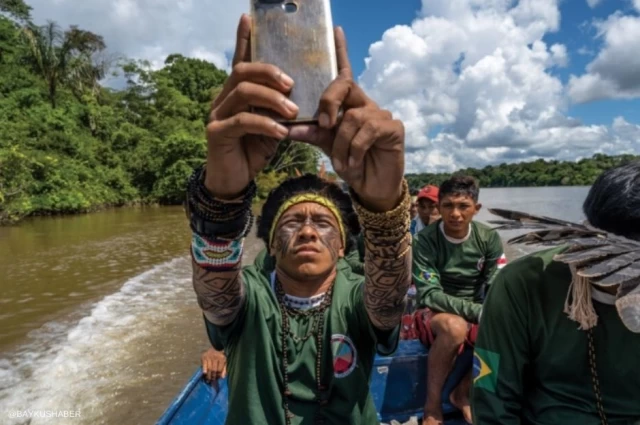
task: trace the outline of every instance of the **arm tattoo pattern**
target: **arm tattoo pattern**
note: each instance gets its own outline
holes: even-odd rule
[[[369,317],[375,327],[383,331],[392,329],[399,324],[405,309],[407,293],[411,282],[411,238],[408,233],[400,240],[393,244],[381,241],[374,232],[365,232],[365,278],[364,301]]]
[[[227,271],[221,271],[209,270],[200,266],[194,261],[192,261],[193,275],[193,285],[197,296],[198,304],[211,322],[217,326],[225,326],[231,324],[238,314],[244,304],[245,294],[240,267]]]

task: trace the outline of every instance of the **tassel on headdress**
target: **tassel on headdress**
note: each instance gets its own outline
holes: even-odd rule
[[[578,275],[575,265],[570,265],[572,276],[572,280],[565,303],[564,312],[568,315],[569,319],[579,323],[579,330],[588,330],[596,326],[598,321],[598,317],[592,302],[592,285],[588,279]]]

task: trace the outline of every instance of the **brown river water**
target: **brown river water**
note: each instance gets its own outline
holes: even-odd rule
[[[125,208],[78,216],[31,219],[17,226],[0,228],[0,424],[117,424],[154,424],[199,365],[200,354],[208,345],[203,323],[191,285],[188,251],[190,232],[181,206],[156,208]],[[571,220],[582,220],[581,207],[588,187],[505,189],[484,189],[480,200],[486,206],[516,209]],[[77,411],[75,418],[15,418],[16,413],[27,411]],[[263,246],[252,233],[246,245],[246,261],[251,261]],[[511,258],[522,255],[521,247],[507,250]],[[477,219],[485,221],[492,216],[483,210]]]

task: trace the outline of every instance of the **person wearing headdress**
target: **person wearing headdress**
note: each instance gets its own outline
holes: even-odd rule
[[[365,253],[364,238],[360,232],[358,235],[349,235],[353,240],[354,248],[347,253],[345,253],[344,262],[350,266],[353,273],[364,275],[364,257]],[[275,268],[275,258],[269,255],[268,249],[264,247],[257,255],[254,261],[254,263],[259,267]],[[323,161],[318,175],[322,180],[331,181],[335,181],[335,179],[328,179],[325,165]],[[296,170],[296,176],[301,177],[303,174]],[[340,183],[341,188],[344,186]]]
[[[549,424],[580,425],[623,425],[640,424],[640,160],[610,169],[601,174],[590,189],[583,206],[588,225],[511,211],[489,210],[508,220],[499,222],[504,229],[532,228],[537,229],[509,241],[515,243],[558,245],[525,256],[506,266],[494,279],[484,307],[474,353],[474,377],[472,401],[473,421],[474,425],[526,425]]]
[[[296,117],[297,106],[289,104],[286,95],[295,83],[274,65],[248,62],[251,20],[245,15],[240,20],[233,71],[213,105],[207,131],[208,153],[206,166],[194,172],[187,190],[187,214],[193,234],[191,246],[193,285],[212,345],[226,352],[229,397],[226,425],[378,424],[377,413],[368,387],[375,354],[393,354],[398,342],[399,326],[410,282],[411,246],[408,185],[404,177],[404,126],[388,112],[380,109],[353,80],[342,29],[335,29],[339,76],[326,90],[320,102],[318,124],[284,127],[269,117],[252,112],[251,106],[268,108],[290,120]],[[288,138],[317,146],[332,159],[333,168],[349,187],[349,194],[338,185],[311,174],[286,180],[269,194],[257,222],[257,232],[274,259],[274,267],[241,266],[245,237],[253,226],[251,206],[256,190],[254,179],[275,154],[279,141]],[[365,245],[365,276],[354,274],[342,258],[353,249],[353,235],[362,232]]]

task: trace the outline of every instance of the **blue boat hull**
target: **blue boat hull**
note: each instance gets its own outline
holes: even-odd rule
[[[394,419],[404,423],[412,416],[421,417],[426,396],[426,377],[427,351],[420,342],[413,341],[401,341],[398,349],[394,355],[388,357],[376,356],[370,383],[370,387],[380,420],[387,423]],[[219,381],[218,390],[204,381],[201,369],[198,369],[183,390],[174,400],[157,423],[157,425],[224,425],[229,395],[226,379]],[[466,425],[465,421],[461,419],[456,408],[448,403],[450,393],[470,369],[472,362],[472,350],[467,349],[458,358],[453,370],[446,383],[443,393],[443,412],[449,417],[445,425]]]

